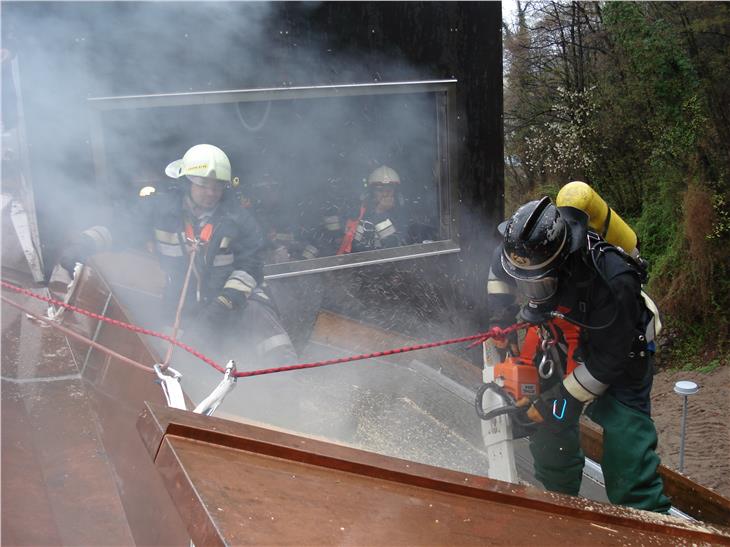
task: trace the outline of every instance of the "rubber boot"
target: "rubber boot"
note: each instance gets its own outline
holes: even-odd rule
[[[660,461],[655,451],[657,444],[657,433],[653,422],[649,415],[624,405],[606,393],[593,403],[587,410],[587,415],[594,421],[603,427],[603,456],[601,464],[603,471],[607,496],[613,504],[664,513],[669,512],[670,500],[663,494],[663,483],[657,471]]]
[[[554,433],[543,427],[539,427],[530,437],[530,450],[533,456],[535,476],[547,490],[577,496],[580,488],[585,459],[580,444],[579,430],[577,426],[567,429],[559,434]]]

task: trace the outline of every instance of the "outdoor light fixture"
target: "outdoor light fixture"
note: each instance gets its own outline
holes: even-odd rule
[[[678,394],[683,396],[683,409],[681,426],[681,430],[679,464],[679,471],[683,473],[684,461],[685,433],[688,401],[688,396],[695,394],[699,388],[695,382],[689,381],[677,381],[674,387],[674,391]]]

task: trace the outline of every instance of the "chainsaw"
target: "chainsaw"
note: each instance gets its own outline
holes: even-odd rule
[[[540,394],[541,382],[548,382],[559,369],[562,377],[572,372],[576,365],[573,354],[579,340],[579,328],[561,319],[556,319],[546,323],[529,327],[518,355],[510,355],[494,366],[494,381],[482,384],[476,393],[475,408],[478,415],[482,420],[491,420],[499,416],[509,415],[512,425],[512,432],[515,439],[531,435],[537,424],[528,418],[526,413],[531,404],[524,404],[525,398],[532,400]],[[487,411],[484,408],[484,394],[488,391],[493,391],[503,401],[503,405]],[[566,366],[561,366],[561,358],[555,348],[560,339],[565,342]],[[519,400],[524,403],[518,406]]]

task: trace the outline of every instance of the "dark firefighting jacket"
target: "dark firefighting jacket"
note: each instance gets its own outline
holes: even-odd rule
[[[591,328],[581,327],[573,359],[584,364],[588,372],[598,382],[610,385],[609,389],[621,402],[648,413],[652,373],[653,336],[651,332],[654,315],[647,306],[641,287],[641,273],[631,261],[617,249],[605,243],[597,254],[595,266],[584,248],[572,254],[561,268],[555,307],[568,317]],[[500,262],[501,246],[493,256],[488,283],[488,304],[493,324],[506,325],[508,316],[516,310],[514,304],[516,293],[513,279],[504,272]]]
[[[242,302],[255,294],[261,294],[260,286],[263,280],[263,257],[264,241],[260,227],[250,212],[240,206],[239,201],[226,194],[211,215],[202,219],[193,218],[185,205],[185,193],[181,191],[168,191],[154,194],[144,198],[127,214],[120,214],[116,224],[108,232],[113,247],[120,248],[145,244],[152,246],[168,279],[164,300],[166,311],[174,310],[180,297],[189,261],[190,251],[185,239],[191,235],[199,239],[204,232],[210,232],[209,240],[199,250],[195,259],[195,268],[190,280],[185,309],[189,312],[200,308],[217,297],[224,288],[235,292]],[[83,233],[95,240],[94,233],[106,228],[94,227]],[[97,245],[97,251],[103,250]]]

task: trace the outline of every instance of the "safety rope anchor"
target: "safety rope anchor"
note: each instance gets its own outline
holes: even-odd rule
[[[223,378],[219,384],[211,393],[211,394],[198,404],[194,410],[195,413],[203,414],[208,416],[212,415],[228,394],[235,387],[237,382],[235,360],[229,360],[226,366]]]
[[[187,410],[183,393],[180,381],[182,374],[170,367],[159,364],[155,364],[153,368],[157,376],[167,403],[169,407],[183,410]]]
[[[59,282],[66,285],[65,295],[63,301],[64,304],[69,304],[75,293],[85,265],[76,261],[71,277],[61,266],[56,266],[53,271],[51,277],[50,282]],[[47,309],[46,316],[53,321],[60,322],[66,308],[62,306],[57,307],[53,304],[49,303]],[[50,298],[51,294],[47,287],[45,291]]]

